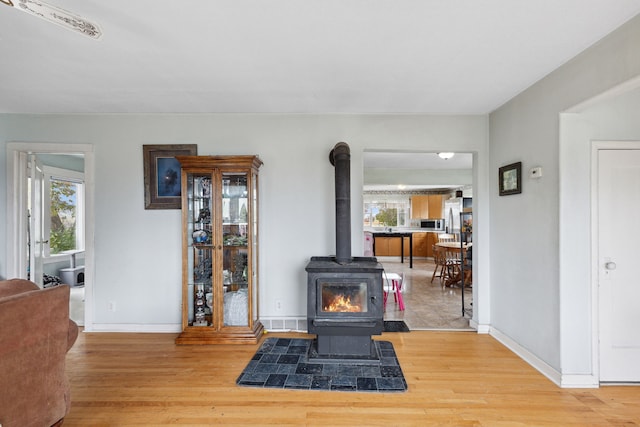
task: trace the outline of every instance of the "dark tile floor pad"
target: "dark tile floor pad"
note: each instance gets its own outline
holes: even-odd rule
[[[407,385],[392,344],[386,341],[374,341],[381,356],[380,363],[371,364],[365,363],[319,363],[308,359],[309,347],[314,340],[311,339],[267,338],[237,380],[237,385],[244,386],[308,390],[375,392],[399,392],[406,391]]]

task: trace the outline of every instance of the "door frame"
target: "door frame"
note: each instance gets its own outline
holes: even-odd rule
[[[600,140],[591,140],[591,231],[591,279],[592,345],[592,366],[593,374],[597,382],[601,384],[600,371],[600,342],[599,277],[599,216],[598,205],[599,201],[598,192],[598,184],[599,170],[598,157],[599,151],[608,150],[640,150],[640,141]]]
[[[24,267],[26,262],[27,228],[27,221],[21,213],[26,209],[27,190],[24,179],[26,172],[26,153],[48,153],[53,154],[80,153],[84,154],[85,198],[85,278],[84,331],[91,331],[93,327],[93,286],[95,275],[94,222],[95,214],[94,208],[95,168],[94,146],[89,144],[53,143],[11,142],[6,144],[7,154],[7,198],[6,202],[7,210],[7,223],[12,225],[7,228],[7,240],[6,244],[7,262],[7,277],[26,278],[26,271]]]

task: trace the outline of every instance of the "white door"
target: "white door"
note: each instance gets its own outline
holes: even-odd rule
[[[29,273],[30,279],[41,287],[43,287],[43,261],[45,246],[48,242],[48,238],[44,234],[44,188],[44,174],[42,166],[36,155],[32,154],[29,156],[30,184],[29,190],[30,194],[29,223]]]
[[[640,150],[598,150],[598,206],[599,314],[600,382],[640,382],[640,334],[637,330],[640,319],[640,288],[639,251],[637,246],[640,241],[640,224],[638,220],[640,212]]]

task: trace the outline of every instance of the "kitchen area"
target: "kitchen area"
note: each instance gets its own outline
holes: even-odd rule
[[[458,246],[462,230],[462,240],[472,245],[473,218],[472,214],[473,194],[472,176],[473,162],[471,153],[457,153],[445,160],[436,153],[365,152],[365,175],[363,191],[364,256],[375,256],[382,265],[386,274],[403,276],[402,295],[403,304],[398,304],[395,296],[389,299],[385,309],[385,320],[404,320],[411,330],[469,330],[469,321],[472,311],[472,291],[470,266],[465,286],[453,286],[445,280],[436,262],[439,257],[438,247],[445,239],[455,239]]]
[[[408,262],[412,265],[413,257],[434,258],[433,247],[439,240],[438,236],[442,234],[452,234],[458,236],[461,230],[460,217],[460,212],[471,213],[472,197],[463,197],[463,190],[457,190],[456,192],[441,194],[414,194],[408,195],[409,212],[401,212],[407,203],[394,203],[380,202],[378,197],[365,197],[364,231],[372,233],[373,239],[371,250],[373,256],[380,257],[399,257],[402,263],[408,257]],[[469,230],[472,226],[472,218],[463,218],[464,224],[463,231]],[[402,221],[401,218],[409,216],[408,221]],[[399,193],[396,198],[404,198]]]

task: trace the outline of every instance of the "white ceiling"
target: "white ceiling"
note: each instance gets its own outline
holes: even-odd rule
[[[426,169],[435,170],[458,169],[471,169],[473,165],[472,153],[455,153],[452,158],[445,160],[440,158],[437,153],[411,152],[368,151],[363,153],[363,164],[364,168],[377,169],[404,169],[411,170]]]
[[[417,170],[430,170],[432,175],[437,175],[440,171],[453,170],[471,170],[473,166],[473,155],[470,153],[455,153],[452,158],[445,160],[440,158],[437,153],[411,152],[365,151],[363,154],[363,165],[365,169],[383,169],[400,170],[404,173],[411,174],[415,174]],[[444,185],[440,183],[436,184],[423,183],[419,185],[405,184],[400,185],[396,184],[365,184],[362,188],[366,191],[413,191],[459,189],[464,186],[455,183]]]
[[[487,114],[640,12],[640,0],[178,0],[47,0],[52,4],[99,23],[104,35],[96,41],[0,3],[0,112],[69,113],[205,113],[209,112],[304,113],[422,113]]]

